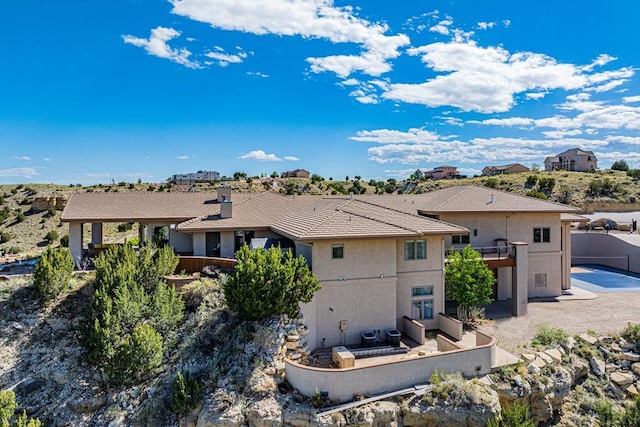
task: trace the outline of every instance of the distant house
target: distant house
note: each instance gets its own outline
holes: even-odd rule
[[[565,151],[555,156],[547,157],[544,162],[545,164],[545,170],[549,171],[554,170],[581,171],[597,170],[597,159],[592,151],[585,151],[578,148],[574,148]]]
[[[530,172],[530,169],[518,163],[514,164],[510,164],[499,166],[487,166],[482,169],[482,176],[492,176],[506,174],[526,172]]]
[[[281,178],[307,178],[307,180],[310,176],[310,172],[306,170],[302,169],[294,169],[296,170],[283,172],[282,171]]]
[[[172,176],[171,180],[173,184],[181,185],[185,185],[192,184],[199,182],[218,181],[220,180],[220,173],[216,171],[199,171],[194,173],[180,174],[176,174]]]
[[[424,174],[425,178],[430,178],[435,180],[444,179],[451,179],[460,178],[461,176],[458,171],[456,166],[452,166],[443,165],[433,168],[435,169],[425,171]]]

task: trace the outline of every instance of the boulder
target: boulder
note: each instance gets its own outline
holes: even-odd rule
[[[97,398],[83,399],[77,399],[67,402],[67,407],[74,412],[79,413],[91,413],[95,412],[99,409],[107,405],[108,401],[107,396],[102,396]]]
[[[271,397],[253,402],[245,409],[246,419],[249,425],[257,427],[277,427],[282,426],[282,409],[279,403],[272,397]]]
[[[617,371],[610,374],[610,381],[621,387],[627,386],[633,384],[634,380],[633,374],[626,372]]]
[[[544,351],[544,354],[548,355],[551,358],[556,362],[561,362],[562,360],[562,353],[557,349],[549,349]]]
[[[626,360],[633,362],[639,362],[640,360],[640,354],[635,353],[631,352],[623,352],[622,355],[623,359]]]
[[[600,359],[595,357],[591,357],[590,360],[590,365],[592,370],[594,374],[600,376],[605,375],[606,371],[606,366],[604,361]]]

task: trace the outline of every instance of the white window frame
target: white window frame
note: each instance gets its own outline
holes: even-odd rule
[[[426,239],[415,239],[411,240],[404,240],[404,258],[406,261],[417,260],[423,260],[427,259],[427,243]],[[418,244],[421,242],[424,248],[422,256],[418,257]],[[412,253],[409,253],[408,248],[411,248]]]
[[[417,320],[430,320],[434,319],[434,285],[426,285],[422,286],[414,286],[411,290],[412,294],[411,301],[411,317]],[[417,303],[419,304],[418,313],[415,312]],[[430,315],[425,317],[424,315],[428,310]]]

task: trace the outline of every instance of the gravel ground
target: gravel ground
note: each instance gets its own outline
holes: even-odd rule
[[[499,346],[508,351],[519,353],[521,348],[530,342],[540,326],[553,326],[562,328],[572,335],[592,330],[599,334],[619,333],[629,322],[640,323],[640,292],[634,293],[599,293],[597,298],[589,300],[573,300],[557,302],[529,302],[528,307],[528,314],[524,316],[484,321],[479,329],[495,336]]]

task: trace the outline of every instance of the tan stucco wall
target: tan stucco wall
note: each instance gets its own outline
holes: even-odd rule
[[[169,228],[169,245],[173,247],[176,252],[181,253],[189,253],[193,252],[193,244],[192,235],[188,233],[182,233],[178,232],[175,228]]]
[[[640,273],[640,235],[636,234],[623,234],[613,233],[609,234],[594,232],[585,233],[583,232],[574,232],[571,236],[574,261],[577,264],[586,264],[590,263],[608,266],[615,268],[626,270],[627,266],[627,257],[628,255],[629,269],[634,272]],[[580,257],[597,257],[595,258],[582,258]]]
[[[354,394],[375,394],[402,389],[413,385],[426,383],[435,370],[451,373],[459,372],[468,377],[489,373],[495,360],[495,340],[490,338],[478,337],[477,342],[489,342],[485,346],[477,348],[451,351],[444,353],[434,353],[424,356],[411,357],[398,362],[368,367],[340,369],[326,369],[303,366],[287,360],[285,364],[286,377],[289,383],[304,395],[311,396],[318,390],[328,392],[329,399],[342,401],[351,400]]]
[[[396,276],[396,244],[394,239],[345,239],[332,241],[317,241],[313,243],[313,272],[319,281],[329,280],[376,277],[383,276]],[[344,259],[332,259],[332,244],[344,244]]]
[[[198,232],[193,234],[192,240],[193,244],[193,250],[194,256],[206,256],[206,232]]]
[[[561,256],[560,252],[541,253],[532,253],[529,251],[528,282],[528,294],[529,298],[538,297],[557,296],[562,294],[561,283]],[[547,287],[535,287],[535,273],[547,273]]]
[[[316,339],[315,343],[310,340],[311,347],[329,347],[346,344],[359,344],[361,340],[361,332],[380,329],[380,337],[385,339],[386,329],[396,327],[396,285],[397,281],[395,277],[386,278],[321,282],[322,289],[315,294],[314,299],[316,310]],[[339,328],[339,322],[346,319],[348,326],[343,340],[343,335]]]

